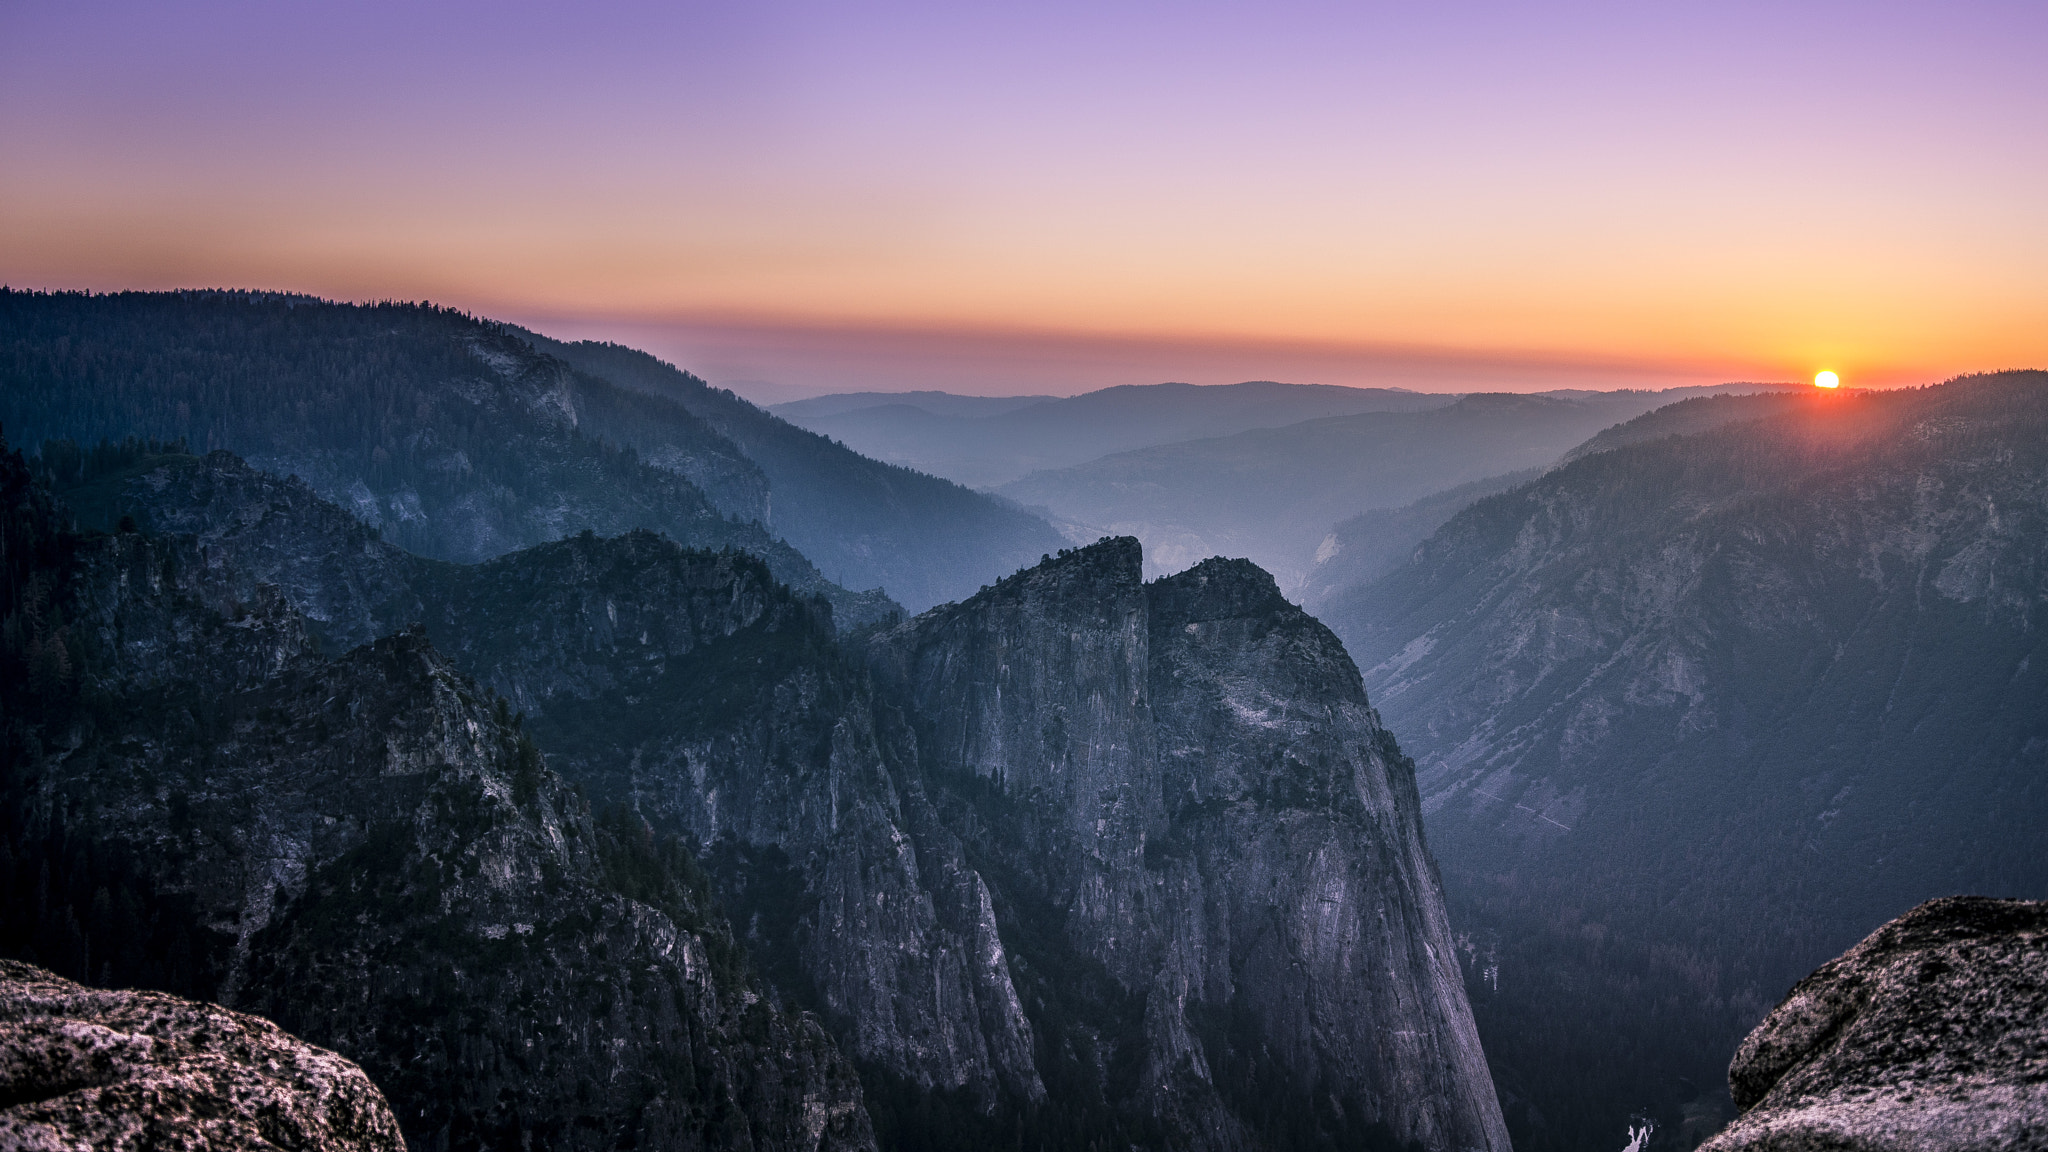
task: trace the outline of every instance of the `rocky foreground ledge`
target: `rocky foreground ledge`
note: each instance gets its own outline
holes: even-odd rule
[[[1882,927],[1854,948],[1807,977],[1745,1040],[1730,1067],[1730,1087],[1742,1115],[1700,1152],[1945,1152],[2048,1149],[2048,902],[1955,897],[1929,901]]]
[[[110,1152],[221,1152],[244,1149],[291,1149],[297,1152],[405,1152],[399,1126],[380,1091],[353,1062],[302,1041],[260,1018],[152,992],[108,991],[81,986],[24,963],[0,960],[0,1148],[36,1152],[90,1148]]]

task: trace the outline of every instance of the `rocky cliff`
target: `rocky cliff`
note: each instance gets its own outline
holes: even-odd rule
[[[1368,704],[1355,667],[1332,633],[1280,596],[1272,578],[1244,561],[1211,561],[1149,585],[1149,684],[1169,820],[1166,854],[1185,852],[1199,885],[1188,888],[1190,929],[1172,948],[1168,968],[1188,975],[1189,1019],[1200,1020],[1197,1007],[1255,1026],[1262,1056],[1273,1059],[1294,1088],[1311,1085],[1342,1098],[1354,1116],[1376,1116],[1402,1138],[1442,1147],[1507,1147],[1453,949],[1433,863],[1425,846],[1412,766]],[[1214,1064],[1252,1056],[1233,1047]]]
[[[230,562],[193,537],[68,535],[29,483],[19,455],[0,457],[7,499],[6,710],[4,852],[0,852],[0,936],[10,951],[107,983],[156,982],[257,1012],[358,1062],[388,1094],[414,1152],[530,1142],[552,1148],[868,1148],[874,1142],[855,1073],[813,1018],[776,1009],[746,965],[692,860],[627,813],[597,812],[546,766],[504,703],[454,669],[418,631],[392,635],[328,659],[311,650],[304,617],[268,583],[244,600]]]
[[[1804,980],[1744,1041],[1729,1070],[1730,1086],[1744,1115],[1705,1146],[1705,1152],[1800,1152],[1809,1148],[1861,1152],[1900,1148],[1942,1152],[2048,1148],[2048,903],[1968,897],[1931,900],[1887,925]]]
[[[229,1152],[287,1148],[313,1152],[406,1152],[398,1123],[377,1087],[352,1062],[299,1040],[259,1018],[157,993],[102,990],[79,985],[18,961],[0,960],[0,1145],[23,1152],[53,1152],[88,1147],[114,1152]]]
[[[1334,636],[1281,597],[1270,576],[1244,561],[1213,561],[1146,586],[1137,542],[1125,537],[1077,550],[875,638],[868,654],[878,682],[907,702],[929,782],[978,863],[985,860],[1017,925],[1016,949],[1048,1048],[1100,1052],[1105,1098],[1157,1121],[1170,1144],[1192,1147],[1290,1146],[1312,1140],[1410,1141],[1441,1148],[1506,1148],[1421,831],[1411,767],[1368,706],[1355,669]],[[1096,989],[1062,974],[1062,967],[1101,972]]]
[[[440,646],[527,712],[529,730],[558,768],[598,797],[618,798],[700,845],[743,938],[784,997],[816,1008],[865,1067],[884,1134],[934,1140],[934,1102],[959,1101],[948,1123],[960,1138],[1022,1137],[1038,1148],[1105,1136],[1146,1147],[1279,1148],[1327,1138],[1447,1148],[1506,1148],[1421,833],[1411,769],[1367,705],[1356,672],[1332,634],[1282,599],[1268,576],[1244,562],[1215,562],[1147,587],[1130,539],[1074,551],[875,637],[857,667],[814,612],[746,558],[684,552],[650,536],[564,541],[478,566],[427,620]]]
[[[182,526],[221,568],[260,570],[337,640],[358,640],[416,618],[425,630],[349,654],[343,664],[399,643],[431,648],[525,716],[519,729],[601,809],[618,804],[696,849],[777,1007],[813,1009],[862,1068],[869,1108],[885,1139],[916,1144],[1020,1139],[1039,1149],[1105,1139],[1148,1147],[1281,1148],[1338,1139],[1373,1147],[1505,1148],[1417,819],[1412,770],[1367,705],[1355,670],[1331,634],[1282,599],[1268,576],[1244,562],[1216,562],[1147,587],[1134,540],[1075,550],[846,650],[821,603],[788,591],[753,557],[686,550],[650,533],[576,537],[471,565],[423,564],[359,539],[341,519],[273,496],[259,502],[265,531],[223,529],[214,497],[197,512],[151,503],[149,523]],[[347,978],[379,986],[395,936],[350,945]],[[319,921],[321,900],[368,899],[315,876],[300,915]],[[424,1005],[444,993],[431,983],[389,991]],[[356,1036],[376,1027],[367,1009],[341,1021]],[[315,960],[264,937],[261,954]]]

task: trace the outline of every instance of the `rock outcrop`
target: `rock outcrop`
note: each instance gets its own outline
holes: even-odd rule
[[[1804,980],[1744,1041],[1729,1069],[1729,1083],[1742,1115],[1702,1152],[1891,1152],[1973,1152],[2048,1148],[2048,902],[1955,897],[1929,901],[1887,925]]]
[[[106,1152],[223,1152],[294,1149],[304,1152],[406,1152],[398,1124],[383,1096],[357,1065],[294,1037],[264,1019],[158,993],[100,990],[79,985],[18,961],[0,960],[0,1145],[21,1152],[63,1152],[88,1147]]]

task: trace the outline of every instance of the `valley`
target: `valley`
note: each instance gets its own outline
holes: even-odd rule
[[[571,343],[441,310],[228,292],[98,297],[4,293],[4,425],[37,441],[4,457],[0,952],[89,985],[155,989],[253,1013],[361,1067],[412,1148],[835,1148],[1545,1149],[1697,1146],[1737,1117],[1723,1077],[1736,1046],[1799,977],[1922,900],[1959,893],[2032,898],[2048,892],[2039,624],[2048,602],[2048,376],[2011,372],[1886,393],[1729,388],[1526,397],[1265,389],[1219,396],[1133,437],[1203,432],[1016,479],[999,496],[867,458],[628,347]],[[1076,402],[923,396],[934,419],[996,421]],[[1141,531],[1088,538],[1034,494]],[[1350,402],[1393,406],[1231,431],[1233,423]],[[798,409],[819,421],[878,410],[853,396]]]

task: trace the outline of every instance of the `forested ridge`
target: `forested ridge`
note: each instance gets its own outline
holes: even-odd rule
[[[871,459],[826,436],[798,427],[647,353],[612,343],[556,341],[526,332],[534,347],[617,385],[679,404],[735,444],[768,476],[773,492],[769,526],[813,559],[834,580],[852,587],[880,585],[914,611],[959,598],[1067,543],[1048,523],[1008,502],[919,471]]]
[[[1630,1108],[1658,1124],[1652,1147],[1687,1147],[1731,1114],[1722,1084],[1728,1053],[1797,978],[1922,899],[1959,893],[2048,896],[2048,535],[2048,373],[2004,373],[1903,392],[1722,398],[1674,406],[1601,438],[1610,445],[1459,513],[1391,574],[1326,601],[1323,611],[1360,661],[1375,702],[1415,758],[1453,919],[1468,936],[1473,1006],[1522,1152],[1613,1141]]]
[[[608,384],[540,353],[501,326],[430,304],[345,305],[281,294],[215,291],[96,294],[0,291],[0,422],[31,451],[57,439],[87,446],[134,437],[182,443],[193,453],[228,448],[268,471],[297,475],[400,546],[424,556],[471,562],[587,529],[610,534],[644,526],[692,546],[743,548],[763,556],[794,587],[828,593],[849,620],[876,618],[890,609],[884,597],[855,595],[830,585],[802,555],[758,523],[768,509],[767,481],[738,448],[679,405]]]

